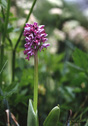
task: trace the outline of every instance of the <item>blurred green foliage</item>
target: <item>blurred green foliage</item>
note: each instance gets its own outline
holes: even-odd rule
[[[72,116],[70,119],[70,125],[75,126],[87,126],[88,124],[88,84],[88,46],[87,41],[88,43],[88,39],[86,36],[82,41],[80,37],[82,35],[77,36],[72,40],[69,36],[73,29],[77,28],[79,26],[87,30],[87,32],[83,34],[87,34],[88,30],[88,21],[87,19],[78,8],[78,7],[74,5],[69,5],[61,0],[43,0],[45,1],[38,0],[36,4],[33,12],[29,21],[31,22],[36,21],[40,24],[44,24],[48,34],[49,42],[51,46],[49,49],[45,50],[38,54],[39,56],[39,97],[38,106],[39,122],[40,126],[42,126],[45,119],[48,114],[53,107],[59,104],[61,112],[60,117],[60,122],[57,122],[59,126],[67,125],[66,122],[68,122],[68,112],[71,108],[72,112]],[[5,116],[5,104],[4,99],[7,99],[10,107],[11,112],[13,113],[21,126],[27,125],[27,118],[28,100],[33,98],[33,85],[34,63],[32,57],[29,62],[25,60],[25,58],[23,54],[25,39],[22,37],[17,48],[15,52],[16,53],[15,58],[13,56],[13,51],[20,34],[21,29],[24,23],[24,20],[27,16],[26,12],[30,10],[30,6],[28,8],[24,6],[25,4],[23,1],[21,6],[15,1],[11,1],[11,9],[9,15],[8,24],[6,32],[6,37],[4,36],[5,32],[5,23],[7,12],[8,1],[4,0],[0,0],[0,78],[3,72],[2,78],[2,82],[0,79],[0,126],[5,126],[6,121]],[[2,49],[1,45],[4,38],[5,37],[4,48],[4,53],[2,58]],[[13,59],[14,58],[15,68],[13,71]],[[30,3],[33,1],[29,1],[28,5],[32,4]],[[13,8],[15,8],[13,12],[11,12]],[[14,82],[12,78],[12,77],[14,76]],[[76,41],[75,38],[79,38]],[[3,57],[3,62],[1,61]]]

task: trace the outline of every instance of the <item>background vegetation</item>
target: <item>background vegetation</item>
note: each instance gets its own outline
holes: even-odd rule
[[[50,43],[50,47],[46,50],[45,50],[38,54],[39,56],[39,99],[38,103],[39,119],[40,126],[42,126],[43,122],[51,109],[59,103],[61,111],[60,117],[60,121],[58,122],[58,126],[69,125],[69,119],[71,126],[88,126],[88,66],[88,18],[87,11],[85,7],[82,9],[83,5],[78,6],[76,3],[68,3],[61,0],[40,0],[34,1],[35,7],[31,8],[33,1],[31,0],[12,1],[8,0],[0,0],[0,126],[5,126],[6,122],[6,115],[5,110],[8,109],[13,113],[21,126],[26,126],[27,119],[28,101],[30,97],[32,100],[33,92],[33,77],[34,65],[33,56],[29,61],[25,60],[25,57],[23,53],[25,40],[22,36],[23,26],[24,28],[25,21],[30,23],[37,22],[45,25],[46,33],[48,33],[48,43]],[[72,109],[72,116],[71,114]],[[70,109],[70,115],[69,113]]]

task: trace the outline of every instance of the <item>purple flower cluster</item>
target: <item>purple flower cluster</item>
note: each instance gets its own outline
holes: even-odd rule
[[[34,24],[28,24],[28,22],[24,28],[24,33],[23,33],[26,38],[25,37],[26,42],[25,46],[24,44],[25,48],[24,54],[25,54],[28,56],[25,58],[29,60],[29,57],[32,57],[30,56],[35,55],[36,51],[40,50],[40,52],[43,48],[47,48],[50,44],[48,43],[44,43],[49,39],[45,38],[47,37],[47,34],[45,32],[44,25],[39,25],[38,27],[38,25],[35,21]]]

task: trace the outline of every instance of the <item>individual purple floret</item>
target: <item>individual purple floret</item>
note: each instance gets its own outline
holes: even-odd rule
[[[44,25],[39,25],[39,27],[35,21],[34,24],[28,24],[28,22],[24,28],[24,33],[23,33],[26,38],[25,37],[26,42],[25,46],[24,44],[25,48],[24,54],[28,55],[27,56],[26,59],[30,60],[29,59],[32,55],[36,55],[35,54],[39,49],[40,51],[44,48],[46,48],[51,44],[47,43],[44,43],[49,39],[45,38],[47,37],[47,34],[45,32]]]

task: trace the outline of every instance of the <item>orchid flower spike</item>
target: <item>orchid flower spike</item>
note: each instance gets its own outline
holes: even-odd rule
[[[25,49],[24,54],[28,55],[27,56],[26,59],[30,60],[29,59],[32,55],[36,55],[34,54],[39,50],[40,51],[44,48],[46,48],[51,45],[48,43],[44,43],[49,39],[45,38],[48,36],[47,35],[45,32],[44,26],[45,27],[44,25],[41,25],[37,26],[39,25],[35,22],[32,24],[28,24],[28,22],[24,28],[24,33],[23,34],[25,37],[26,44],[24,45]]]

